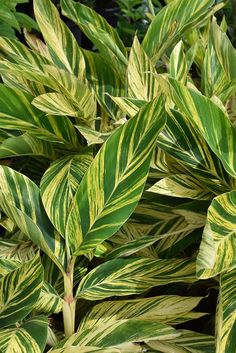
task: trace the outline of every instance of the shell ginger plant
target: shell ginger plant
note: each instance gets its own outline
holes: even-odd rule
[[[236,53],[226,34],[227,25],[224,19],[219,25],[213,15],[224,5],[213,0],[170,0],[152,20],[141,44],[135,36],[132,48],[126,48],[115,30],[97,13],[78,2],[61,0],[62,14],[74,21],[95,46],[95,52],[81,49],[50,0],[34,0],[34,13],[44,41],[25,33],[26,44],[4,37],[0,38],[0,70],[2,81],[0,85],[0,207],[1,213],[0,264],[0,353],[37,353],[90,353],[94,352],[107,353],[171,352],[186,353],[235,353],[236,287],[235,283],[236,267],[236,193],[235,189],[236,167],[235,97],[236,81]]]

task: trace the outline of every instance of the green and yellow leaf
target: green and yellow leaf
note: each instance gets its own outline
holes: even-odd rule
[[[165,124],[165,113],[163,109],[163,102],[162,98],[158,98],[148,104],[132,119],[115,131],[109,139],[104,143],[87,172],[81,183],[73,201],[73,206],[68,219],[66,235],[73,253],[84,253],[95,248],[96,246],[116,232],[132,213],[140,198],[146,181],[156,137]]]
[[[197,274],[199,278],[207,278],[215,276],[220,273],[232,269],[236,267],[236,235],[235,231],[236,217],[236,191],[232,191],[214,198],[208,210],[207,221],[204,229],[199,252],[197,259]]]
[[[31,311],[34,305],[38,299],[43,282],[43,268],[40,262],[39,256],[38,255],[30,261],[23,264],[2,278],[0,280],[0,326],[3,327],[12,325],[16,322],[21,320],[27,316]]]

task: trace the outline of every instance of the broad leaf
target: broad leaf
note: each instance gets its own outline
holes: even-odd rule
[[[192,331],[186,330],[177,330],[179,336],[170,340],[162,341],[158,340],[150,341],[146,342],[148,346],[154,350],[154,352],[173,353],[171,352],[178,353],[214,353],[215,351],[214,337],[200,333]]]
[[[30,319],[18,327],[0,330],[0,348],[2,353],[20,352],[23,353],[42,353],[46,345],[47,334],[48,320],[44,317],[38,316]]]
[[[89,151],[83,153],[64,157],[52,163],[49,168],[42,177],[40,186],[42,199],[44,206],[49,218],[57,230],[63,235],[65,234],[66,224],[69,212],[71,208],[73,198],[79,186],[81,180],[93,160],[92,153]]]
[[[142,193],[147,176],[154,146],[157,135],[162,128],[165,122],[165,113],[163,107],[163,100],[159,97],[148,104],[133,118],[114,132],[112,136],[106,141],[101,149],[96,156],[86,175],[83,179],[73,201],[73,206],[68,219],[67,228],[67,236],[73,253],[84,253],[94,248],[100,243],[111,236],[126,221],[133,211]]]
[[[68,28],[62,21],[56,8],[50,0],[34,0],[34,11],[36,19],[41,31],[48,46],[49,52],[54,63],[60,68],[65,69],[69,72],[74,74],[78,77],[83,78],[85,73],[85,64],[81,49],[79,47],[76,40],[73,35]]]
[[[15,137],[11,137],[3,141],[0,146],[0,158],[6,158],[20,156],[30,156],[28,155],[37,156],[41,156],[50,159],[56,159],[56,154],[51,143],[41,140],[34,137],[29,134],[23,134]]]
[[[57,265],[63,271],[65,258],[64,257],[64,241],[55,230],[49,220],[43,207],[40,197],[39,189],[32,181],[22,174],[16,172],[10,168],[5,166],[0,166],[1,183],[0,186],[0,207],[8,217],[12,219],[21,230],[25,234],[49,256]]]
[[[80,3],[76,3],[70,0],[61,0],[61,5],[63,14],[79,25],[81,29],[86,35],[95,45],[102,55],[104,59],[109,65],[113,65],[119,74],[121,70],[122,72],[123,66],[127,66],[126,49],[115,29],[110,26],[105,19],[90,8]]]
[[[92,270],[83,278],[78,287],[76,295],[88,300],[98,300],[113,296],[123,296],[141,293],[153,287],[173,282],[195,282],[195,264],[192,260],[180,259],[166,260],[162,259],[156,260],[152,260],[145,258],[132,258],[130,259],[117,259],[108,261]]]
[[[223,165],[227,172],[234,177],[236,176],[236,146],[234,142],[236,139],[236,132],[227,115],[221,108],[209,99],[205,97],[195,90],[189,89],[177,81],[169,77],[169,82],[171,86],[171,97],[176,105],[200,132],[212,150],[222,162]],[[222,135],[222,131],[224,131],[224,135]]]
[[[40,262],[38,254],[34,259],[24,264],[18,268],[14,270],[4,277],[0,279],[0,327],[8,326],[24,318],[29,314],[37,300],[39,296],[40,290],[42,286],[43,280],[43,268]]]

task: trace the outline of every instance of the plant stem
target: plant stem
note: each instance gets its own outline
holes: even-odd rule
[[[73,296],[73,277],[74,265],[75,259],[71,258],[69,262],[68,268],[66,273],[64,276],[64,292],[63,311],[64,331],[66,337],[70,337],[75,331],[75,315],[76,301],[74,297]]]

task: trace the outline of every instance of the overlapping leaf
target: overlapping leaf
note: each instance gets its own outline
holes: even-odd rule
[[[226,113],[217,105],[209,99],[205,97],[195,90],[187,88],[177,81],[169,77],[169,82],[171,86],[171,97],[176,105],[200,132],[212,150],[221,161],[227,172],[234,177],[236,176],[236,162],[235,160],[236,156],[235,145],[236,133]],[[224,131],[224,135],[222,135],[222,131]]]
[[[73,206],[68,219],[67,230],[67,236],[73,253],[86,252],[94,248],[100,243],[115,233],[127,219],[134,209],[142,193],[148,172],[153,149],[155,145],[155,139],[165,123],[165,113],[163,109],[163,102],[162,98],[158,98],[148,104],[141,110],[139,114],[115,131],[111,137],[106,141],[94,160],[87,173],[83,179],[73,201]]]
[[[130,53],[128,66],[127,70],[128,88],[128,95],[135,98],[140,100],[149,101],[153,99],[157,96],[158,92],[158,82],[155,76],[156,72],[155,68],[147,55],[141,46],[139,42],[137,37],[135,37]]]
[[[38,316],[30,319],[18,327],[0,330],[0,348],[2,353],[14,352],[29,353],[42,353],[46,345],[47,333],[48,320],[44,317]]]
[[[84,153],[63,157],[52,163],[43,176],[40,184],[42,201],[49,218],[57,230],[63,235],[65,234],[66,223],[74,195],[78,189],[80,182],[84,174],[85,174],[93,159],[91,151],[84,152]]]
[[[142,45],[149,57],[155,57],[155,59],[160,58],[164,53],[167,48],[171,47],[174,43],[178,42],[182,34],[190,28],[193,28],[212,14],[211,6],[215,3],[211,0],[190,0],[187,4],[185,0],[175,0],[172,1],[158,13],[151,23],[145,36]]]
[[[14,270],[7,275],[0,279],[0,327],[8,326],[18,321],[23,319],[26,315],[30,313],[39,296],[40,290],[42,286],[43,280],[43,269],[41,265],[39,256],[37,256],[32,260],[27,262],[18,268]]]
[[[62,21],[56,8],[50,0],[34,0],[34,11],[36,19],[41,31],[48,46],[49,52],[54,63],[60,68],[65,69],[69,72],[74,74],[77,77],[83,78],[85,74],[85,64],[81,49],[79,47],[76,40],[66,25]]]
[[[46,215],[40,197],[39,189],[30,179],[6,166],[0,166],[1,183],[0,188],[0,209],[3,210],[6,215],[13,220],[18,227],[37,245],[56,263],[59,268],[64,269],[64,241],[55,230]]]
[[[111,64],[116,69],[118,76],[124,70],[127,63],[126,53],[126,49],[118,34],[114,28],[109,25],[105,19],[90,8],[80,3],[76,3],[70,0],[61,0],[61,5],[64,16],[65,15],[80,26],[81,29],[86,35],[95,45],[102,55],[104,59],[110,67]]]
[[[145,258],[132,258],[130,259],[116,259],[108,261],[92,270],[83,278],[78,287],[76,296],[91,300],[98,300],[113,296],[123,296],[142,293],[146,290],[159,285],[162,285],[173,282],[195,282],[195,262],[188,259],[158,260],[153,260]]]

